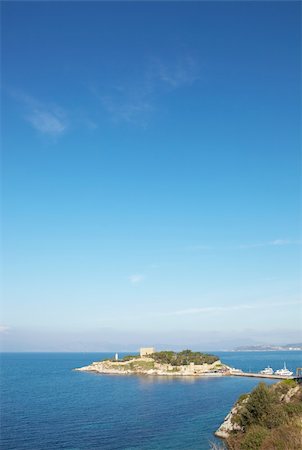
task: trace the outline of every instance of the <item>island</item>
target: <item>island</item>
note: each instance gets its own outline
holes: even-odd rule
[[[168,351],[162,351],[156,352],[154,348],[140,348],[140,355],[127,355],[119,359],[117,353],[114,358],[95,362],[87,366],[75,369],[74,370],[92,372],[103,374],[120,374],[124,375],[133,374],[163,376],[221,376],[229,372],[230,368],[221,362],[217,356],[199,352],[194,352],[190,350],[184,350],[180,352]]]
[[[260,383],[250,394],[242,394],[220,427],[216,432],[216,436],[223,439],[227,449],[234,450],[268,450],[272,449],[285,450],[297,450],[302,448],[301,440],[302,432],[302,386],[298,384],[295,380],[285,380],[269,386],[264,383]],[[221,448],[215,445],[214,448]]]

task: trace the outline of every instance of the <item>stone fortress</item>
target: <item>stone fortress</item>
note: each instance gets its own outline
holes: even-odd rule
[[[155,353],[156,351],[154,347],[141,347],[140,350],[140,357],[144,357],[149,355]]]

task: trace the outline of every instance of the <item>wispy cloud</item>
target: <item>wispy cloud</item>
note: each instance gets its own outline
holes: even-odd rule
[[[158,96],[166,95],[177,89],[193,84],[199,77],[199,65],[196,59],[191,56],[185,55],[176,60],[164,61],[158,58],[150,60],[141,70],[137,75],[131,74],[131,77],[122,77],[119,82],[107,87],[106,89],[101,89],[95,86],[89,88],[93,95],[100,101],[103,108],[109,115],[112,120],[116,122],[125,122],[137,125],[146,126],[153,112],[158,108]]]
[[[11,94],[23,108],[23,117],[35,130],[42,134],[53,137],[57,137],[63,134],[68,129],[68,122],[66,113],[62,108],[57,105],[53,104],[44,103],[20,91],[12,91]]]
[[[273,246],[276,247],[292,245],[300,245],[302,241],[297,240],[285,239],[275,239],[275,240],[259,243],[243,244],[238,247],[241,249],[248,249],[262,247],[269,247]]]
[[[228,314],[238,314],[239,316],[240,311],[246,312],[246,316],[252,315],[253,311],[260,315],[265,309],[273,312],[279,309],[292,307],[296,307],[298,315],[302,313],[302,298],[301,300],[279,301],[271,301],[251,303],[247,303],[224,305],[194,307],[176,310],[166,311],[145,311],[141,314],[137,312],[135,315],[135,320],[150,318],[148,319],[169,319],[186,317],[197,316],[208,317],[209,321],[214,318],[215,321],[220,316],[224,317]],[[133,315],[129,316],[125,313],[123,316],[123,320],[133,320]],[[112,322],[113,318],[110,317],[105,321]],[[141,281],[132,283],[135,285]]]
[[[301,242],[297,241],[292,241],[288,239],[277,239],[268,243],[270,244],[268,245],[279,246],[288,245],[293,244],[297,244]]]
[[[220,250],[224,251],[233,250],[239,250],[252,249],[270,247],[281,247],[293,245],[293,246],[302,244],[302,241],[298,240],[288,239],[275,239],[275,240],[263,242],[252,243],[233,245],[221,244],[223,245],[206,245],[200,244],[192,245],[185,247],[185,250],[199,252],[199,251],[212,250],[218,251]]]
[[[243,304],[224,306],[214,306],[195,308],[189,308],[181,310],[174,311],[166,314],[171,316],[176,315],[174,316],[193,315],[198,314],[221,313],[243,310],[250,310],[267,308],[276,307],[280,307],[298,305],[302,306],[302,300],[296,300],[298,301],[282,302],[259,303],[249,304]]]
[[[10,330],[10,327],[2,325],[0,325],[0,333],[4,333]]]
[[[134,274],[130,276],[129,275],[128,279],[132,285],[137,285],[141,283],[145,280],[145,276],[141,274]]]
[[[147,122],[149,114],[152,112],[153,108],[147,96],[143,95],[132,95],[127,93],[122,95],[118,94],[102,96],[101,98],[102,104],[105,109],[110,115],[114,122],[125,122],[137,125],[145,126]]]
[[[183,86],[192,84],[199,79],[200,75],[199,69],[199,65],[196,59],[188,55],[187,55],[177,60],[167,63],[160,60],[155,60],[152,69],[154,74],[154,78],[158,78],[162,82],[168,85],[173,88],[178,88]]]
[[[26,116],[25,117],[32,126],[38,131],[44,134],[48,134],[52,136],[57,136],[62,134],[66,129],[66,124],[61,116],[57,113],[53,111],[49,111],[41,109],[34,109],[31,113]]]

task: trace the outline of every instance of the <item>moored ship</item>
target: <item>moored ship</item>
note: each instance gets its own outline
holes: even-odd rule
[[[269,375],[273,375],[274,373],[273,369],[269,366],[268,367],[264,369],[259,372],[260,374]]]
[[[289,371],[286,366],[285,362],[284,361],[284,365],[283,369],[280,369],[275,372],[275,375],[281,375],[279,376],[289,377],[293,375],[293,372]]]

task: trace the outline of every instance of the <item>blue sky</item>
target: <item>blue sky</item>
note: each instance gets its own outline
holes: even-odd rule
[[[2,4],[2,40],[3,180],[4,292],[1,332],[7,350],[134,350],[140,345],[210,347],[224,348],[247,342],[288,342],[300,340],[301,317],[300,150],[300,4],[296,2],[156,2],[152,3],[60,2],[7,2]]]

